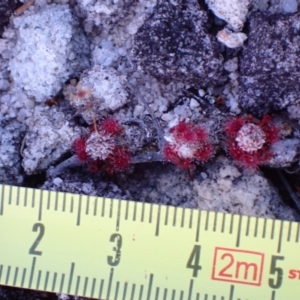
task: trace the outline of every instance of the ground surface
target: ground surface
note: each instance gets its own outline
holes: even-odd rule
[[[13,0],[1,0],[0,12],[0,183],[153,203],[293,221],[300,221],[299,186],[300,121],[299,78],[300,40],[298,4],[296,0],[249,1],[143,0],[102,1],[98,0],[38,0],[24,11],[14,11],[23,5]],[[24,299],[33,300],[76,299],[70,296],[0,287],[0,298],[5,300]],[[113,129],[110,133],[101,121],[112,117],[122,129]],[[275,142],[272,137],[274,127],[278,135]],[[230,120],[232,127],[225,126]]]

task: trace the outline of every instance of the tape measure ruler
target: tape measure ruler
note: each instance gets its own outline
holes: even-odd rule
[[[300,299],[300,223],[219,213],[167,206],[49,191],[4,185],[0,185],[0,284],[5,285],[54,292],[58,292],[99,299],[126,300],[292,300]]]

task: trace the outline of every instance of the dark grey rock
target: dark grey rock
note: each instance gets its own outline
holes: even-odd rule
[[[100,31],[104,28],[106,29],[111,28],[127,16],[130,11],[131,7],[134,6],[137,1],[135,0],[122,0],[106,2],[95,0],[86,1],[82,0],[74,1],[78,4],[75,8],[75,12],[78,17],[85,19],[85,28],[88,32],[95,31]],[[95,30],[91,24],[98,26],[98,30]]]
[[[177,81],[197,87],[212,86],[222,81],[223,58],[220,52],[220,48],[215,38],[207,32],[207,13],[201,10],[197,2],[193,0],[182,0],[178,5],[170,4],[175,1],[168,1],[164,0],[159,2],[155,9],[153,14],[139,29],[135,36],[133,50],[133,61],[147,73],[164,82]]]
[[[188,175],[184,170],[180,169],[169,163],[153,163],[149,164],[145,163],[145,164],[136,165],[134,173],[126,177],[119,177],[117,180],[118,186],[123,190],[129,191],[135,201],[136,200],[142,202],[193,208],[197,208],[197,202],[194,200],[197,198],[197,194],[193,190],[193,184]]]
[[[111,182],[111,178],[105,178],[98,174],[87,171],[85,172],[82,167],[80,173],[73,170],[68,170],[64,173],[59,176],[60,177],[50,178],[42,185],[41,189],[64,192],[87,195],[96,196],[119,199],[124,199],[128,200],[132,199],[132,198],[129,192],[124,190],[121,190],[115,183]]]
[[[0,286],[0,299],[3,300],[53,300],[57,300],[57,298],[54,294],[43,292],[39,292],[30,290],[20,289],[9,287]]]
[[[72,144],[81,134],[81,129],[72,124],[72,116],[64,114],[60,109],[60,107],[53,106],[51,107],[47,106],[43,107],[41,106],[35,108],[34,116],[31,118],[25,142],[25,148],[22,152],[23,158],[22,165],[27,175],[32,175],[44,170],[61,158],[61,156],[68,152],[72,148]]]
[[[256,115],[261,115],[272,110],[278,110],[295,103],[300,102],[299,94],[300,88],[300,13],[289,15],[269,15],[261,13],[255,13],[250,18],[248,41],[244,47],[241,59],[240,66],[241,75],[240,78],[240,92],[239,101],[242,108]]]
[[[26,126],[15,120],[11,121],[7,120],[1,120],[0,123],[0,183],[5,184],[9,184],[20,185],[23,181],[23,175],[24,175],[21,164],[21,159],[20,150],[24,135],[25,135]]]
[[[258,170],[253,174],[246,174],[227,158],[223,156],[218,156],[215,160],[202,167],[202,172],[195,172],[192,174],[193,180],[191,180],[185,171],[170,164],[146,164],[135,167],[135,172],[129,176],[117,179],[117,183],[120,188],[127,191],[132,195],[133,199],[143,202],[185,207],[219,212],[288,220],[295,220],[295,212],[284,203],[275,187],[266,179],[262,173]]]
[[[8,22],[11,15],[16,7],[17,0],[1,0],[0,3],[0,36],[1,36],[4,30],[4,26],[6,26]]]
[[[272,145],[271,150],[273,154],[273,156],[269,162],[268,161],[268,165],[274,168],[280,168],[292,166],[290,165],[299,159],[300,147],[300,140],[295,138],[292,139],[287,139],[281,140]]]

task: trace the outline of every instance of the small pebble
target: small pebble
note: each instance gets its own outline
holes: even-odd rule
[[[239,77],[239,73],[237,72],[233,72],[229,74],[229,78],[234,81],[235,80]]]
[[[203,89],[199,89],[198,91],[198,95],[201,97],[203,97],[205,95],[205,91]]]
[[[209,176],[204,172],[201,172],[200,174],[203,179],[205,179]]]
[[[57,186],[60,186],[63,182],[63,180],[61,178],[57,177],[53,179],[53,184]]]
[[[298,8],[298,4],[297,0],[283,0],[282,3],[282,8],[284,12],[289,13],[293,13],[297,12]]]
[[[244,42],[247,38],[246,34],[239,32],[237,33],[233,32],[226,28],[224,28],[224,29],[218,32],[217,37],[218,41],[222,43],[229,48],[235,48],[242,47]]]
[[[200,106],[198,102],[194,99],[191,99],[190,104],[190,108],[192,109],[196,108]]]
[[[4,91],[9,89],[10,87],[10,85],[9,81],[4,79],[0,79],[0,90]]]
[[[238,68],[238,61],[237,57],[234,58],[229,60],[225,62],[224,67],[225,70],[231,73],[232,72],[236,71]]]

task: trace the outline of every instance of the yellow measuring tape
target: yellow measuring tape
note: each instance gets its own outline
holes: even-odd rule
[[[295,300],[300,299],[300,223],[235,215],[112,199],[0,185],[0,284],[5,285],[54,292],[58,292],[100,299],[125,300]]]

